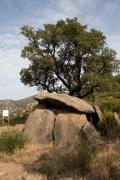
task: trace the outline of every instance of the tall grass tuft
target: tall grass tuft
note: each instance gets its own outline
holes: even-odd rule
[[[103,137],[106,137],[108,139],[119,139],[120,137],[120,125],[119,127],[118,123],[114,117],[113,113],[110,111],[106,112],[104,114],[104,119],[98,123],[98,129]]]
[[[95,155],[92,159],[90,164],[91,170],[91,171],[90,175],[88,179],[92,179],[105,180],[119,180],[120,178],[120,153],[116,147],[115,146],[115,145],[110,144],[103,147],[97,149]]]
[[[94,147],[92,145],[91,141],[89,140],[88,139],[84,133],[82,129],[81,128],[80,134],[80,138],[78,142],[78,146],[77,148],[78,154],[77,152],[77,157],[76,162],[77,160],[77,166],[79,173],[83,178],[89,173],[90,169],[90,164],[92,157],[92,156],[94,152]]]

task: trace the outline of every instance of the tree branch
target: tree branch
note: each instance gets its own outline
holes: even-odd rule
[[[70,85],[68,85],[64,79],[60,76],[60,74],[57,61],[55,55],[55,46],[53,46],[53,54],[49,48],[48,46],[49,53],[51,54],[51,55],[55,63],[55,69],[56,67],[55,73],[58,78],[63,84],[65,86],[69,89],[70,89]]]
[[[93,93],[95,89],[99,87],[98,85],[95,85],[91,87],[90,91],[86,92],[84,95],[80,95],[80,97],[78,94],[78,97],[83,98]]]
[[[38,84],[36,81],[35,85],[38,86],[36,85],[41,85],[43,87],[50,93],[53,91],[51,89],[50,91],[49,85],[45,84],[47,83],[42,83],[37,76],[36,79],[38,82]]]

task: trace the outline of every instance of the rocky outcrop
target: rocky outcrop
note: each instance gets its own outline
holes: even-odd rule
[[[55,138],[54,147],[59,147],[57,148],[64,147],[68,147],[72,146],[75,142],[77,142],[80,131],[82,129],[85,134],[87,138],[91,139],[98,135],[95,129],[92,124],[88,121],[86,115],[84,114],[75,114],[73,113],[63,114],[62,113],[57,115],[56,120],[54,134]]]
[[[93,113],[95,112],[92,106],[85,101],[82,100],[78,98],[71,96],[70,96],[66,94],[49,93],[39,93],[39,94],[35,96],[35,99],[40,103],[45,104],[48,108],[51,107],[61,109],[59,108],[63,109],[67,108],[68,109],[75,112],[76,111],[84,113]]]
[[[99,107],[100,106],[95,105],[94,108],[96,115],[100,121],[101,120],[102,120],[104,116],[103,115]]]
[[[41,143],[39,144],[53,143],[54,148],[59,148],[68,147],[74,145],[74,142],[76,142],[78,137],[81,130],[82,129],[88,139],[91,139],[97,136],[98,136],[98,134],[95,128],[92,123],[94,119],[96,113],[94,109],[91,105],[84,101],[78,98],[70,96],[65,94],[47,93],[41,93],[34,97],[38,102],[39,105],[36,108],[29,116],[25,125],[24,133],[28,135],[28,136],[31,140],[32,143]]]
[[[120,127],[120,114],[116,112],[113,113],[114,118],[117,122]]]
[[[55,116],[53,112],[49,110],[45,109],[37,109],[33,111],[29,116],[25,126],[25,133],[29,136],[29,140],[30,139],[32,143],[37,143],[46,144],[50,142],[52,142],[53,130]]]

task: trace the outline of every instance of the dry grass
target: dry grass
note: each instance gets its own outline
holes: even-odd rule
[[[111,179],[119,180],[120,178],[120,146],[118,147],[114,144],[109,144],[104,147],[99,148],[97,149],[95,154],[92,160],[90,165],[91,169],[91,175],[90,175],[93,179],[106,180],[113,180]]]
[[[28,174],[26,171],[23,175],[19,176],[19,179],[22,180],[47,180],[47,176],[46,175],[34,174]]]
[[[49,153],[50,150],[51,152],[52,146],[51,144],[47,145],[38,145],[29,144],[27,145],[22,149],[17,149],[12,156],[11,154],[10,156],[5,153],[0,153],[0,161],[3,162],[8,162],[6,163],[11,162],[9,163],[14,162],[16,163],[14,164],[20,164],[24,167],[24,171],[23,172],[19,177],[20,179],[39,180],[47,180],[47,176],[45,175],[39,174],[37,173],[27,172],[26,166],[34,164],[34,162],[38,160],[38,158],[40,158],[43,154],[48,153]]]
[[[52,149],[52,145],[51,144],[47,145],[41,145],[26,144],[24,148],[15,150],[14,154],[10,156],[4,153],[0,153],[0,160],[3,161],[13,161],[18,163],[29,164],[34,162],[35,161],[41,156],[45,153],[47,153]]]
[[[47,153],[52,149],[52,145],[51,144],[47,145],[39,145],[35,144],[37,145],[33,144],[35,145],[31,144],[29,144],[24,147],[24,148],[20,150],[16,150],[13,156],[12,157],[15,162],[24,163],[33,163],[35,161],[41,156],[45,153]]]
[[[23,131],[24,125],[22,124],[18,124],[20,125],[10,126],[9,125],[0,127],[0,135],[2,132],[14,130]]]
[[[45,145],[35,144],[26,144],[24,148],[15,150],[14,154],[10,156],[5,153],[0,153],[0,161],[14,161],[18,163],[22,163],[24,164],[29,163],[27,164],[32,163],[38,159],[42,154],[47,153],[52,149],[52,144]],[[20,124],[19,125],[11,126],[6,126],[0,127],[0,135],[2,132],[6,132],[14,130],[22,131],[24,127],[24,125]]]
[[[77,155],[76,151],[70,151],[68,148],[67,151],[58,150],[56,151],[52,149],[52,144],[44,145],[34,144],[26,144],[24,148],[15,150],[14,154],[10,156],[4,153],[0,153],[0,161],[10,161],[22,164],[26,167],[26,173],[31,176],[35,179],[40,179],[41,174],[41,170],[43,171],[43,175],[45,175],[50,169],[51,175],[50,173],[51,177],[57,177],[57,175],[61,176],[63,177],[67,175],[69,177],[74,177],[78,174],[77,179],[81,176],[79,165],[80,160],[78,156]],[[84,173],[84,179],[89,180],[114,180],[112,179],[119,180],[120,178],[120,142],[116,144],[117,143],[111,143],[106,142],[106,146],[105,144],[99,145],[99,146],[95,148],[94,153],[91,153],[90,164],[88,168],[85,170],[88,171]],[[88,149],[84,146],[83,147],[83,152],[81,151],[79,152],[83,154],[80,156],[84,158],[89,157],[84,155],[84,149]],[[34,169],[38,174],[28,174]],[[7,126],[6,129],[4,127],[4,130],[9,130]],[[87,158],[86,163],[88,163],[88,159]],[[21,126],[17,127],[19,129],[20,127]]]

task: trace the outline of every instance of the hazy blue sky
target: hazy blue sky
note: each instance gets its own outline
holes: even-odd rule
[[[59,19],[64,19],[67,17],[71,18],[76,16],[82,24],[87,24],[89,28],[94,27],[99,30],[103,31],[107,38],[107,43],[109,46],[117,51],[117,58],[120,58],[120,0],[0,0],[0,99],[4,99],[8,98],[17,99],[23,98],[37,93],[36,88],[32,88],[26,87],[20,82],[20,78],[19,73],[22,67],[26,67],[27,63],[28,62],[20,57],[21,51],[25,44],[25,39],[20,33],[20,28],[24,25],[30,25],[37,28],[41,28],[43,24],[48,23],[55,23]]]

